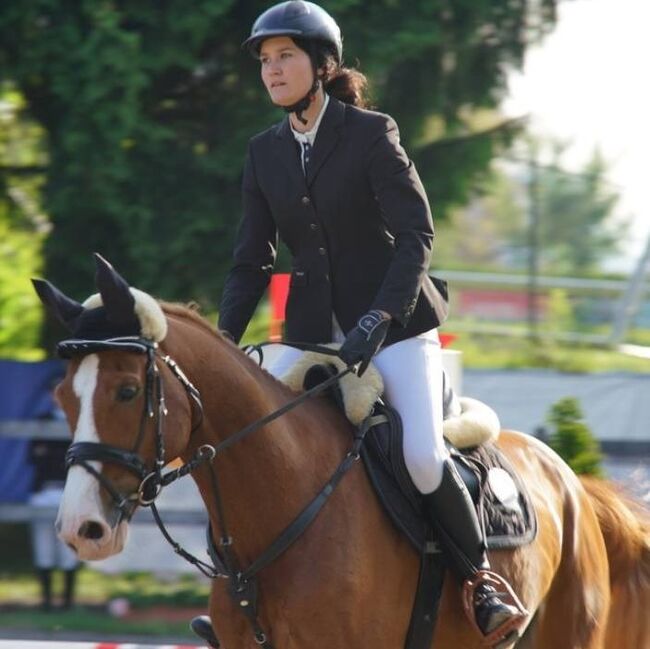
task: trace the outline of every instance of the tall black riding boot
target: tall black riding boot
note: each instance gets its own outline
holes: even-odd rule
[[[72,608],[74,601],[74,596],[76,580],[77,570],[75,569],[63,571],[64,577],[64,583],[63,606],[65,610]]]
[[[190,623],[190,627],[194,633],[207,643],[211,647],[217,649],[221,646],[213,629],[210,617],[206,615],[201,615],[192,619]]]
[[[41,590],[41,609],[45,611],[50,611],[52,604],[52,569],[39,569],[37,572]]]
[[[453,567],[463,583],[464,603],[468,616],[484,637],[487,644],[502,643],[505,638],[515,638],[516,629],[524,622],[527,613],[505,580],[489,570],[484,534],[478,518],[474,504],[468,491],[451,459],[444,462],[442,482],[437,490],[424,496],[425,507],[443,548],[451,560]]]

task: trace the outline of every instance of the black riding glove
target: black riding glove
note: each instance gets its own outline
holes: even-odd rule
[[[377,353],[385,339],[391,322],[391,317],[377,310],[372,310],[360,318],[357,324],[348,334],[339,351],[339,356],[348,366],[361,363],[357,373],[359,377],[365,372],[373,356]]]

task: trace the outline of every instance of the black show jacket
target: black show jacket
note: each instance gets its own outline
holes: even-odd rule
[[[331,342],[333,313],[346,334],[369,309],[382,309],[394,317],[385,345],[408,338],[438,326],[447,314],[445,283],[428,277],[434,231],[427,197],[417,173],[400,144],[397,126],[390,116],[349,106],[331,97],[316,136],[306,177],[302,169],[299,150],[287,119],[254,137],[249,144],[243,179],[243,213],[234,250],[234,264],[228,276],[220,306],[219,326],[239,341],[271,277],[279,235],[292,254],[292,271],[286,313],[286,340],[306,342]]]

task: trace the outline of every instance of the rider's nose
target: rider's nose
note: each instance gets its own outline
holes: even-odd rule
[[[110,531],[108,525],[97,520],[90,520],[90,519],[83,522],[80,526],[77,533],[80,538],[98,541],[108,535]]]

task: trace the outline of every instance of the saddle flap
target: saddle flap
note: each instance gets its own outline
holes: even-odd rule
[[[483,513],[488,547],[492,549],[514,547],[528,543],[535,538],[537,529],[535,514],[529,497],[524,486],[503,454],[492,444],[460,451],[447,442],[451,456],[479,511]],[[381,503],[391,520],[420,553],[427,545],[428,523],[422,512],[422,497],[411,480],[403,458],[401,420],[394,409],[380,402],[373,413],[384,415],[388,422],[372,427],[367,433],[361,453],[367,473]],[[506,489],[506,476],[511,485]]]

